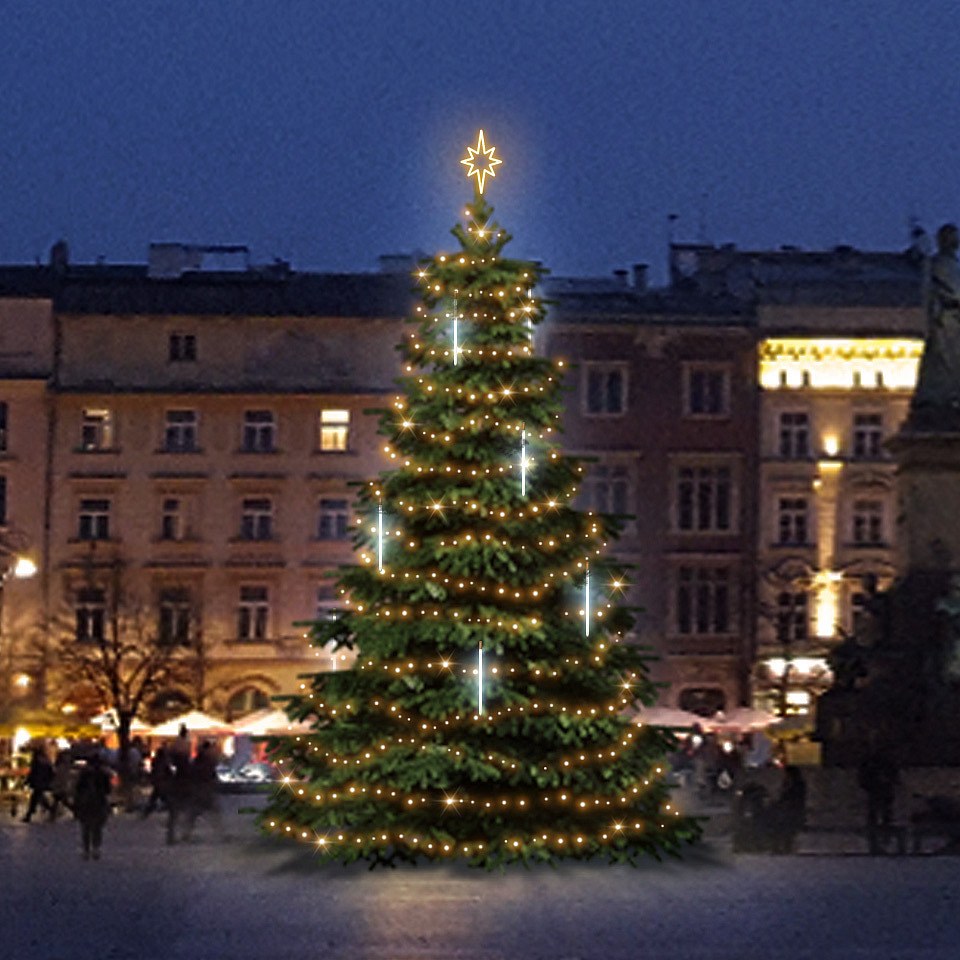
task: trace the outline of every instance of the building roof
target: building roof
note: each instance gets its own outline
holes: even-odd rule
[[[280,276],[267,271],[187,273],[175,279],[160,279],[149,276],[146,267],[71,268],[63,277],[56,293],[56,308],[64,314],[235,316],[309,316],[398,317],[409,313],[414,299],[412,278],[403,273],[314,274],[290,272]]]

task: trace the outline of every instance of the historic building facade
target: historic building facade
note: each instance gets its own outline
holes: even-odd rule
[[[160,276],[145,268],[64,268],[46,304],[54,359],[28,400],[16,398],[28,388],[9,380],[3,384],[12,427],[21,430],[31,458],[6,464],[9,487],[19,493],[11,515],[44,577],[45,592],[18,596],[18,615],[52,631],[75,630],[80,641],[104,630],[122,595],[120,615],[147,619],[150,629],[175,641],[189,638],[202,646],[204,671],[197,689],[162,691],[151,708],[156,715],[190,702],[236,716],[293,687],[296,675],[317,665],[302,625],[337,606],[330,574],[351,557],[352,485],[381,469],[375,419],[367,411],[384,406],[397,368],[394,349],[410,299],[410,270],[342,276],[256,272],[172,271],[168,263]],[[52,692],[51,677],[35,642],[7,616],[6,634],[20,633],[19,674]],[[72,693],[58,683],[58,699],[83,701],[83,690]]]
[[[811,715],[814,699],[830,679],[826,656],[843,635],[854,631],[871,590],[889,586],[894,573],[895,527],[894,464],[885,444],[904,420],[915,383],[924,330],[921,259],[916,249],[900,253],[865,253],[844,246],[831,251],[738,251],[733,248],[679,245],[672,248],[672,283],[715,295],[727,294],[752,304],[755,314],[757,378],[759,398],[757,448],[756,643],[752,688],[753,703],[779,713]]]
[[[753,583],[756,505],[755,501],[756,371],[751,311],[731,299],[646,291],[640,286],[584,284],[557,280],[546,291],[555,305],[541,336],[540,348],[572,362],[564,428],[567,450],[591,461],[579,502],[583,507],[627,517],[614,553],[630,567],[628,601],[639,608],[635,640],[655,650],[654,678],[666,685],[662,701],[707,713],[738,704],[747,697],[753,647]]]
[[[383,464],[371,409],[384,406],[399,366],[394,348],[412,300],[409,259],[387,258],[378,274],[306,275],[281,267],[222,269],[238,248],[215,248],[219,269],[204,269],[205,249],[162,245],[145,266],[72,266],[61,249],[49,267],[0,269],[0,525],[4,578],[0,601],[0,654],[5,692],[53,700],[42,650],[42,631],[67,627],[80,634],[103,629],[112,583],[122,583],[126,602],[146,608],[161,634],[200,637],[209,666],[196,690],[166,690],[154,706],[157,714],[187,699],[235,715],[264,702],[317,663],[300,626],[336,606],[329,573],[351,558],[352,484],[375,475]],[[805,713],[823,681],[828,647],[855,624],[868,590],[888,582],[893,570],[892,464],[883,445],[905,416],[923,336],[919,262],[914,254],[737,250],[731,247],[672,245],[670,286],[648,291],[642,270],[594,281],[550,280],[544,293],[553,304],[537,348],[570,361],[564,444],[589,460],[580,505],[626,517],[616,554],[631,566],[628,601],[639,606],[636,640],[654,649],[662,703],[706,713],[747,703]],[[19,556],[35,563],[34,577],[13,576]]]

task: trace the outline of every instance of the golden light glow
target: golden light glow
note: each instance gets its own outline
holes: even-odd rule
[[[843,575],[835,571],[822,571],[815,576],[816,593],[816,635],[820,638],[831,638],[836,635],[839,613],[839,586]]]
[[[476,176],[478,192],[482,195],[484,190],[486,176],[495,177],[496,173],[495,167],[503,162],[494,156],[495,147],[486,148],[484,133],[481,128],[478,137],[477,148],[467,146],[467,157],[459,161],[468,168],[467,177]]]
[[[912,391],[915,387],[918,367],[924,343],[920,338],[797,338],[772,338],[762,341],[759,350],[759,377],[762,388],[771,390],[784,389],[871,390],[875,389]]]

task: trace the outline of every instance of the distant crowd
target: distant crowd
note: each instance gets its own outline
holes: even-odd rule
[[[52,822],[63,812],[73,816],[80,825],[82,856],[86,859],[100,859],[104,828],[113,809],[119,807],[144,819],[156,812],[166,812],[166,843],[171,844],[190,839],[199,817],[207,817],[221,839],[224,833],[217,791],[219,751],[214,740],[201,740],[194,752],[188,729],[182,725],[176,739],[158,747],[151,755],[140,737],[132,739],[124,762],[118,750],[109,750],[100,742],[74,744],[58,750],[52,759],[46,743],[35,743],[30,750],[30,763],[24,782],[29,794],[23,821],[29,823],[42,810]]]

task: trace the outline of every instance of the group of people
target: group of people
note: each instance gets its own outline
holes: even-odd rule
[[[209,740],[202,741],[194,754],[187,727],[181,726],[178,736],[171,744],[159,746],[147,763],[147,751],[137,739],[130,745],[124,765],[116,751],[108,751],[100,744],[72,747],[60,750],[52,762],[44,743],[33,745],[25,783],[30,793],[23,821],[29,823],[42,807],[50,820],[56,820],[61,808],[69,810],[80,824],[83,859],[100,859],[104,827],[115,802],[145,818],[160,809],[167,813],[166,841],[169,845],[190,837],[199,816],[209,817],[222,838],[223,830],[217,793],[217,767],[219,756],[216,744]],[[144,784],[151,789],[144,803],[139,802]]]

